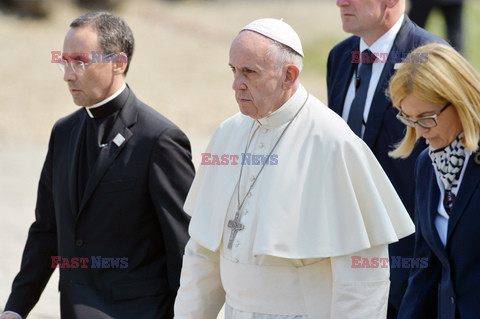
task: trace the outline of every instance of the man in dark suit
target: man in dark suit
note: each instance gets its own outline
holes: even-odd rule
[[[395,64],[401,62],[411,50],[425,43],[435,41],[444,41],[420,28],[410,21],[405,14],[405,0],[337,0],[337,4],[340,8],[344,31],[354,34],[334,47],[329,54],[327,71],[328,105],[348,122],[350,126],[366,143],[371,149],[387,174],[412,218],[414,210],[414,165],[416,157],[425,146],[425,141],[419,142],[412,155],[408,159],[398,160],[390,158],[388,153],[404,136],[404,127],[396,118],[396,113],[389,98],[385,94],[390,78],[393,74]],[[389,250],[392,267],[390,276],[391,284],[389,300],[388,318],[395,318],[405,291],[410,270],[402,267],[402,261],[413,256],[414,237],[411,235],[390,246]]]
[[[182,207],[194,175],[189,140],[179,128],[157,112],[137,99],[125,81],[134,46],[133,34],[125,21],[111,14],[97,12],[84,15],[73,21],[66,36],[62,55],[52,53],[53,62],[59,63],[75,104],[83,107],[57,122],[52,131],[47,155],[39,182],[35,221],[30,229],[19,273],[16,277],[2,318],[26,317],[36,303],[54,269],[60,267],[60,283],[61,317],[66,319],[125,318],[173,318],[173,304],[178,286],[184,247],[189,237],[187,231],[189,220]]]

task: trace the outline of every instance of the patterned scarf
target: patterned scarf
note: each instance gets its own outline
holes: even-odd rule
[[[457,138],[449,145],[442,149],[429,149],[429,155],[432,161],[432,163],[436,171],[443,183],[445,188],[445,207],[448,214],[457,193],[459,178],[465,159],[465,148],[461,141],[464,134],[461,132]]]

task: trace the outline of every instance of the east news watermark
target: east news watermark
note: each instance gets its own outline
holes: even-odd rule
[[[109,257],[96,256],[86,257],[74,257],[70,258],[58,256],[51,256],[51,268],[61,268],[76,269],[80,268],[87,269],[85,268],[100,269],[124,269],[128,268],[128,258],[126,257],[117,258]]]
[[[256,166],[267,165],[278,165],[278,154],[263,155],[257,154],[248,153],[234,154],[223,154],[201,153],[202,160],[200,165],[224,165],[252,165]]]
[[[351,256],[352,263],[350,268],[371,268],[375,269],[382,268],[400,268],[404,269],[421,268],[428,268],[428,257],[418,258],[412,258],[397,256],[391,256],[390,258],[384,257],[373,257],[369,258],[360,256]]]
[[[362,63],[412,63],[410,62],[427,63],[428,61],[428,52],[418,53],[413,53],[398,51],[392,51],[389,53],[382,52],[380,53],[374,53],[376,52],[370,54],[366,52],[356,51],[351,51],[351,63],[357,64]]]
[[[79,61],[89,61],[91,55],[91,63],[112,63],[110,62],[119,63],[128,63],[128,56],[124,53],[107,53],[100,51],[91,51],[90,54],[87,52],[74,52],[70,53],[58,51],[51,51],[51,57],[52,55],[51,63],[61,63],[64,61],[68,61],[72,60]]]

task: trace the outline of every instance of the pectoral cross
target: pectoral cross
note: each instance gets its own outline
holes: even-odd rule
[[[229,220],[227,226],[232,229],[231,232],[228,244],[228,249],[232,249],[233,242],[238,232],[244,229],[244,225],[240,223],[240,215],[238,211],[237,211],[233,220]]]

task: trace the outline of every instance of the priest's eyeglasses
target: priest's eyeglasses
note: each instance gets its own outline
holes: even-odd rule
[[[73,71],[73,72],[77,74],[82,74],[88,66],[96,62],[98,63],[100,62],[96,61],[84,62],[80,60],[73,60],[69,62],[69,61],[62,59],[61,62],[57,63],[57,65],[60,71],[64,73],[68,67],[69,64]],[[103,56],[102,59],[106,59],[116,54],[114,53],[110,53],[108,54]]]
[[[438,125],[437,121],[437,117],[449,106],[452,104],[449,101],[442,109],[435,114],[434,115],[422,117],[415,120],[404,116],[401,110],[397,115],[396,118],[405,125],[409,127],[415,128],[415,124],[417,124],[422,127],[425,128],[432,128],[437,126]]]

